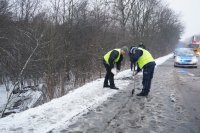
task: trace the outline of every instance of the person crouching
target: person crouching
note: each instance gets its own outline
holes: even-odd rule
[[[114,49],[110,51],[106,54],[104,55],[103,59],[103,63],[106,69],[106,73],[104,82],[103,87],[110,87],[112,89],[118,89],[116,90],[120,89],[116,87],[114,81],[114,75],[111,71],[114,67],[115,63],[116,65],[117,70],[120,70],[121,66],[121,63],[124,57],[128,52],[128,47],[125,46],[121,48]],[[110,84],[109,86],[108,82],[109,80]]]

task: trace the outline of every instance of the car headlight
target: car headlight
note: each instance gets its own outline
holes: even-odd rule
[[[176,56],[175,61],[176,62],[180,62],[181,58],[178,56]]]
[[[192,57],[192,61],[193,63],[197,63],[198,59],[197,61],[197,57]]]

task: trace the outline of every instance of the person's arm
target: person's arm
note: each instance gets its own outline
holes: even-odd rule
[[[131,61],[130,68],[131,66],[131,70],[132,72],[133,64],[133,63]]]
[[[114,61],[118,56],[120,54],[117,50],[113,50],[111,53],[109,58],[108,61],[111,68],[114,68]]]
[[[135,71],[136,69],[136,64],[138,63],[135,63],[131,62],[131,72],[132,70]]]
[[[134,72],[135,70],[136,65],[137,67],[136,71],[137,73],[142,70],[140,69],[137,62],[142,55],[143,55],[143,51],[138,49],[135,51],[135,54],[133,54],[130,56],[130,60],[133,65],[134,63]]]
[[[131,62],[135,64],[138,60],[143,54],[143,51],[138,49],[135,51],[135,54],[131,55],[131,59],[130,57]]]
[[[140,70],[139,66],[137,62],[137,71],[136,69],[137,73],[141,71],[141,68]]]
[[[123,56],[121,54],[119,60],[116,64],[117,70],[120,70],[121,68],[121,61],[123,60]]]

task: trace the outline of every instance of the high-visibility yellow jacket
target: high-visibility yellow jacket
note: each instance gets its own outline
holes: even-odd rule
[[[110,55],[113,50],[115,50],[119,52],[119,54],[115,60],[114,59],[114,63],[117,63],[119,61],[120,57],[120,53],[121,49],[114,49],[108,52],[108,53],[104,55],[104,59],[106,63],[110,65],[109,62]]]
[[[150,53],[146,50],[141,48],[137,48],[143,51],[143,55],[139,58],[137,62],[138,62],[138,65],[140,69],[142,69],[144,65],[145,65],[150,62],[154,61],[154,59]]]

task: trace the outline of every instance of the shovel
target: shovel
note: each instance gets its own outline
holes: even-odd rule
[[[138,72],[135,72],[134,70],[133,79],[134,83],[134,87],[131,92],[132,97],[135,92],[135,76],[136,76]]]

